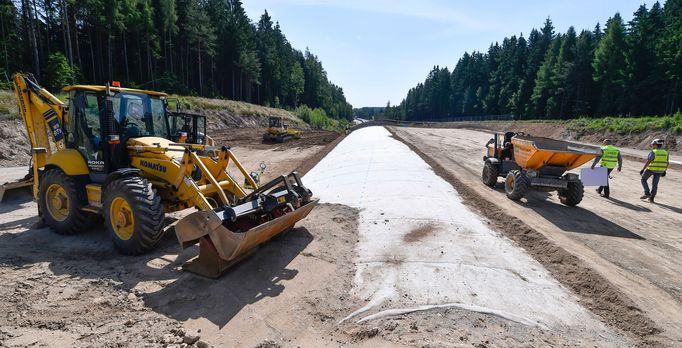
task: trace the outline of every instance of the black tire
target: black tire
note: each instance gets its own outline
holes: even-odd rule
[[[576,181],[574,182],[568,182],[567,188],[559,191],[558,195],[560,200],[564,205],[571,206],[576,206],[582,201],[584,193],[584,187],[582,181]]]
[[[505,192],[508,198],[515,201],[519,200],[524,197],[527,191],[529,186],[529,182],[524,172],[517,170],[511,170],[507,175],[505,181]]]
[[[106,228],[110,237],[119,251],[129,255],[137,255],[153,249],[163,235],[164,229],[164,211],[160,197],[152,187],[151,183],[145,179],[138,176],[130,176],[113,181],[105,188],[103,210]],[[116,209],[122,202],[126,203],[130,209]],[[130,226],[132,220],[132,227],[128,227],[130,232],[121,231],[121,226]],[[112,217],[112,205],[115,205],[113,214],[123,214]],[[114,226],[123,221],[124,225]]]
[[[44,172],[40,177],[38,206],[41,214],[45,221],[57,234],[70,235],[84,231],[91,227],[98,217],[96,214],[80,210],[88,204],[86,191],[84,185],[78,183],[76,179],[67,175],[61,169],[51,169]],[[66,195],[61,203],[69,207],[62,210],[47,202],[48,190],[61,190]],[[66,212],[60,217],[59,210]]]
[[[482,180],[484,184],[490,187],[495,187],[497,183],[497,178],[499,174],[499,166],[492,163],[488,161],[489,162],[485,162],[482,173]]]

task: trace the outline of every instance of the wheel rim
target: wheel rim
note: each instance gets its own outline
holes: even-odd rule
[[[112,200],[109,212],[110,224],[118,238],[122,240],[128,240],[133,236],[135,224],[133,213],[131,207],[125,199],[121,197],[117,197]]]
[[[510,175],[511,176],[507,176],[505,183],[508,191],[512,191],[514,187],[514,177]]]
[[[70,201],[68,196],[65,190],[61,185],[57,184],[51,184],[48,188],[46,194],[46,203],[47,209],[52,218],[60,222],[65,221],[68,217],[70,209]]]

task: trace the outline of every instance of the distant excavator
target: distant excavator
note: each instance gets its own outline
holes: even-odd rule
[[[265,132],[263,136],[263,140],[269,142],[274,142],[283,143],[295,139],[300,139],[301,135],[301,131],[288,125],[284,123],[282,117],[273,117],[268,118],[268,127]]]
[[[32,161],[29,175],[22,182],[7,186],[4,191],[31,187],[41,219],[59,234],[74,234],[85,230],[103,217],[106,228],[116,247],[124,254],[138,254],[152,249],[164,234],[164,214],[192,207],[199,209],[182,219],[174,226],[177,237],[183,248],[200,243],[199,256],[184,266],[187,270],[209,277],[216,277],[260,245],[275,236],[291,229],[313,209],[317,201],[302,183],[298,173],[294,172],[265,184],[258,182],[263,170],[249,173],[227,146],[213,147],[205,132],[205,116],[169,112],[166,93],[124,88],[116,83],[104,86],[79,85],[63,88],[69,95],[69,105],[64,103],[41,87],[30,74],[18,73],[12,77],[20,112],[30,140]],[[250,189],[244,187],[226,170],[231,163],[237,169]]]

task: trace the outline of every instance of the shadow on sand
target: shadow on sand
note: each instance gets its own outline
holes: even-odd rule
[[[623,201],[620,200],[616,198],[610,197],[608,201],[618,206],[631,210],[639,212],[651,212],[651,209],[648,208],[643,206],[630,203]]]
[[[271,240],[250,256],[226,272],[221,278],[214,280],[182,271],[181,265],[198,254],[198,245],[183,251],[178,245],[171,227],[154,250],[146,254],[138,256],[125,256],[117,252],[101,227],[73,236],[58,235],[47,228],[33,229],[27,228],[38,221],[37,216],[7,222],[1,225],[3,230],[16,229],[20,231],[0,234],[0,266],[15,268],[30,267],[37,263],[47,262],[51,271],[56,275],[67,275],[74,278],[98,280],[113,280],[104,284],[130,291],[142,282],[154,284],[159,290],[144,288],[146,292],[137,296],[152,310],[180,321],[195,318],[204,318],[221,327],[225,325],[246,306],[268,297],[276,297],[285,289],[280,280],[294,279],[299,271],[288,267],[292,260],[313,241],[313,236],[306,228],[300,227],[292,230],[284,236]],[[12,205],[0,204],[0,212],[5,213],[12,210]]]
[[[593,212],[579,206],[573,207],[568,207],[562,204],[549,201],[549,197],[555,193],[551,193],[536,191],[529,191],[525,200],[514,202],[514,203],[533,210],[555,226],[567,232],[633,239],[644,240],[645,238],[609,220],[604,218]],[[647,208],[635,205],[617,200],[611,199],[614,203],[630,209],[641,211],[651,211]],[[495,186],[495,190],[504,194],[504,185],[499,183]]]
[[[568,207],[559,203],[548,202],[549,193],[539,192],[529,192],[526,202],[520,201],[517,203],[531,209],[563,231],[576,233],[644,240],[643,237],[591,211],[578,206],[572,207]]]
[[[682,208],[656,202],[654,204],[663,208],[671,211],[678,214],[682,214]]]

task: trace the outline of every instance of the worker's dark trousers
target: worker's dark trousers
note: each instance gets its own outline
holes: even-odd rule
[[[645,170],[641,178],[641,182],[644,190],[645,195],[648,195],[655,198],[657,191],[657,187],[662,173],[653,172],[649,170]],[[653,176],[652,185],[652,189],[650,190],[647,182],[650,176]]]
[[[609,186],[609,177],[608,177],[610,174],[614,169],[615,168],[607,168],[607,185],[605,186],[600,186],[597,190],[599,194],[601,194],[603,190],[605,196],[608,197],[609,197],[610,193]]]

